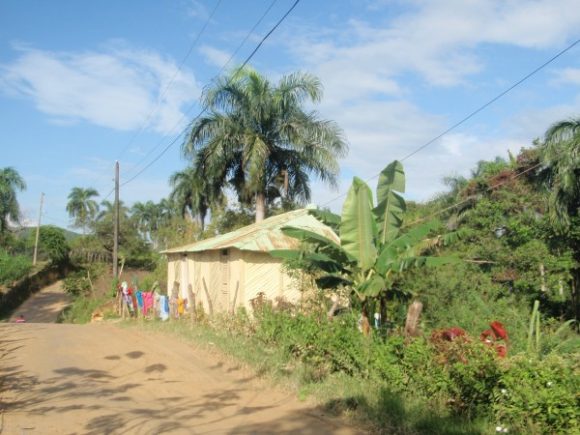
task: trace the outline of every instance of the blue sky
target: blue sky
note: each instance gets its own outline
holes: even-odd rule
[[[172,0],[82,1],[2,0],[0,4],[0,167],[13,166],[25,179],[29,188],[19,195],[24,222],[35,222],[41,191],[46,194],[43,222],[66,226],[70,221],[64,208],[70,191],[75,186],[96,188],[104,199],[111,190],[114,161],[121,161],[121,183],[131,178],[155,157],[199,111],[199,93],[219,71],[273,0]],[[252,59],[253,66],[273,80],[298,69],[318,75],[325,87],[325,98],[316,110],[343,126],[351,151],[343,161],[340,188],[337,192],[315,182],[313,202],[338,210],[343,200],[329,201],[345,192],[353,175],[369,179],[392,160],[402,158],[496,95],[580,37],[580,10],[576,0],[519,1],[471,0],[436,1],[358,0],[324,1],[303,0]],[[440,181],[444,175],[468,174],[478,160],[495,158],[527,146],[557,120],[580,116],[580,46],[574,48],[489,108],[405,162],[409,199],[424,200],[445,189]],[[161,159],[121,189],[121,198],[129,205],[136,201],[157,200],[169,193],[168,176],[187,165],[180,155],[180,138]],[[294,1],[278,0],[235,57],[234,64],[242,61]],[[207,21],[208,25],[194,46],[193,42]]]

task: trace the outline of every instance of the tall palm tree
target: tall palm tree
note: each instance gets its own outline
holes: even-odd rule
[[[74,226],[82,228],[84,234],[86,234],[86,227],[96,216],[99,210],[98,203],[91,198],[99,196],[99,194],[94,188],[88,188],[84,189],[80,187],[74,187],[68,196],[68,202],[66,206],[66,210],[69,214],[71,218],[74,218]]]
[[[540,146],[540,160],[542,167],[539,173],[539,178],[548,191],[548,207],[549,215],[554,226],[567,241],[572,248],[576,265],[572,273],[573,279],[572,286],[573,292],[572,299],[577,327],[580,316],[580,245],[578,229],[580,225],[580,118],[557,122],[546,131],[544,142]]]
[[[551,220],[562,229],[568,229],[571,217],[580,215],[580,118],[559,122],[553,125],[547,130],[544,141],[540,148],[540,155],[542,166],[540,177],[549,192],[548,201]]]
[[[222,188],[229,183],[235,190],[240,201],[245,204],[255,201],[257,222],[265,217],[267,204],[283,195],[296,200],[305,201],[310,199],[310,174],[335,187],[339,171],[338,158],[346,155],[347,147],[342,131],[334,122],[321,119],[315,111],[305,111],[304,103],[318,103],[322,96],[322,86],[318,79],[309,74],[297,73],[283,76],[277,84],[273,84],[253,69],[246,68],[218,79],[214,86],[204,91],[203,102],[209,113],[195,122],[182,149],[185,156],[191,158],[201,177],[219,183]]]
[[[183,218],[196,218],[202,231],[204,230],[207,214],[212,204],[220,201],[221,197],[219,186],[215,186],[201,176],[199,172],[191,166],[181,171],[178,171],[171,175],[169,182],[173,189],[170,195],[170,199],[174,202],[180,213]]]
[[[135,222],[139,231],[145,239],[150,238],[152,230],[153,222],[157,211],[152,209],[155,208],[155,204],[151,200],[146,203],[140,202],[135,202],[131,208],[131,217]]]
[[[111,220],[112,221],[114,217],[114,213],[115,205],[113,201],[103,200],[101,203],[100,210],[96,217],[97,221]],[[129,209],[125,205],[123,201],[119,201],[119,216],[120,220],[128,219]]]
[[[26,189],[26,184],[24,180],[14,168],[10,167],[0,169],[0,236],[4,234],[8,229],[8,222],[11,221],[15,223],[18,223],[20,219],[20,210],[17,198],[17,191],[22,191]]]

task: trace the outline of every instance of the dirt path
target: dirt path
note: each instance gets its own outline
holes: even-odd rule
[[[217,356],[167,336],[149,335],[133,328],[127,330],[109,325],[26,324],[0,324],[0,383],[2,415],[2,434],[194,434],[208,433],[225,434],[347,434],[356,433],[353,429],[336,424],[317,409],[297,401],[294,396],[273,390],[238,367],[227,365]]]
[[[49,323],[56,322],[59,313],[69,304],[70,300],[68,296],[62,288],[62,281],[58,281],[34,294],[15,311],[10,320],[14,321],[16,317],[22,314],[27,323]]]

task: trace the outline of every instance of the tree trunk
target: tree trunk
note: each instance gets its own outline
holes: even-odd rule
[[[366,300],[362,303],[361,311],[360,328],[363,335],[367,337],[371,335],[371,330],[370,323],[368,315],[368,305]]]
[[[422,311],[423,305],[420,301],[414,301],[409,307],[406,320],[405,328],[404,330],[406,338],[412,337],[416,337],[420,335],[419,324],[419,319]]]
[[[265,219],[266,207],[266,198],[264,193],[257,193],[256,196],[256,213],[255,222],[257,223],[262,221]]]

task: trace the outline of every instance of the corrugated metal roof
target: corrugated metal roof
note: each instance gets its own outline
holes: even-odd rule
[[[299,243],[296,239],[283,234],[280,228],[287,226],[302,228],[315,232],[339,243],[337,235],[328,227],[309,214],[307,209],[300,209],[272,217],[262,221],[239,229],[232,232],[190,244],[165,250],[161,252],[167,254],[205,251],[232,248],[249,251],[266,252],[277,249],[293,249],[298,247]]]

